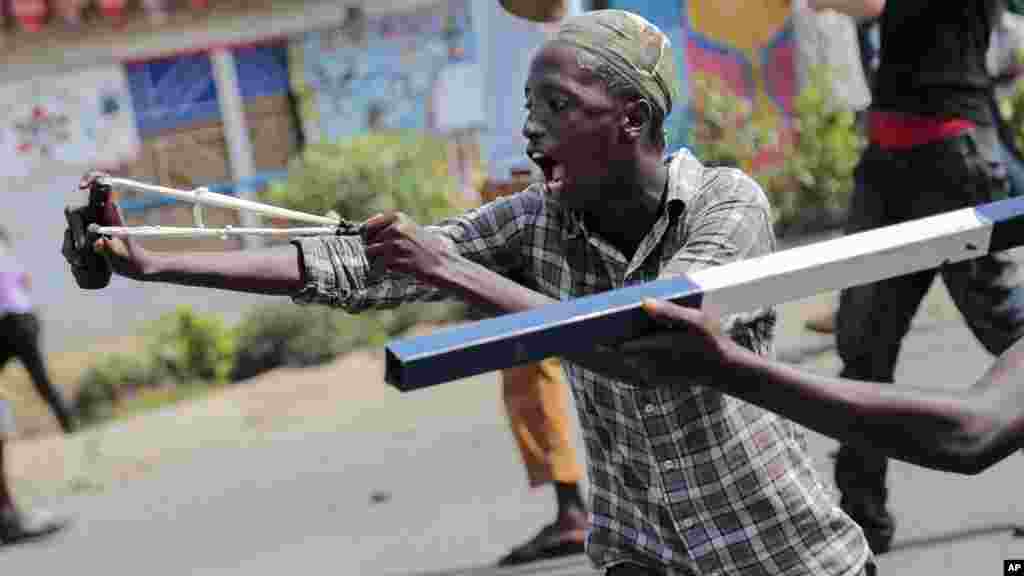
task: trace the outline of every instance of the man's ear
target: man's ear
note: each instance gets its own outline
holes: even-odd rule
[[[636,99],[626,103],[624,109],[624,117],[623,126],[625,134],[631,139],[639,139],[645,134],[653,118],[653,110],[649,102],[644,99]]]

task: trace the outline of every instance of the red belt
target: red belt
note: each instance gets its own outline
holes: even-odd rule
[[[928,117],[881,111],[870,111],[868,117],[868,132],[870,140],[882,148],[909,148],[957,136],[976,126],[973,122],[959,118]]]

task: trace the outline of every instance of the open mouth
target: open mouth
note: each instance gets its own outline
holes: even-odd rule
[[[550,191],[555,191],[563,185],[565,174],[564,165],[559,162],[550,156],[539,152],[531,152],[529,155],[531,159],[541,170],[543,174],[545,183]]]

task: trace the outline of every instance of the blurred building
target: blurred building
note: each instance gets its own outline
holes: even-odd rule
[[[0,221],[10,229],[36,277],[53,279],[38,285],[36,294],[51,336],[124,331],[125,323],[148,320],[180,303],[229,313],[262,298],[175,287],[144,286],[117,281],[101,295],[77,290],[59,254],[65,205],[82,201],[74,186],[85,169],[101,168],[144,181],[184,188],[207,186],[213,191],[249,197],[286,172],[288,161],[305,143],[342,138],[369,130],[396,128],[431,130],[448,138],[450,171],[460,184],[456,193],[474,201],[481,175],[493,186],[507,186],[533,169],[524,154],[522,90],[531,54],[555,28],[512,18],[493,0],[0,0],[0,62],[0,185],[12,208],[0,211]],[[683,85],[688,86],[695,70],[717,75],[752,104],[756,114],[773,119],[784,131],[793,98],[792,26],[787,3],[686,0],[569,0],[569,13],[607,7],[633,10],[651,19],[670,35]],[[192,221],[191,207],[159,198],[120,198],[131,223],[187,224]],[[668,119],[670,148],[686,145],[691,107],[683,101]],[[239,247],[239,240],[152,240],[157,247],[168,249]],[[253,223],[232,212],[207,209],[205,220],[210,225]]]
[[[181,188],[206,186],[215,191],[249,198],[270,181],[284,176],[289,161],[306,142],[343,138],[368,130],[391,128],[432,130],[450,141],[451,172],[462,185],[456,193],[470,194],[482,165],[478,134],[485,124],[480,41],[473,14],[484,0],[393,0],[386,2],[267,0],[59,0],[0,0],[4,8],[0,37],[4,73],[0,82],[0,182],[12,206],[0,218],[10,228],[36,277],[53,279],[39,286],[37,296],[51,335],[115,332],[154,317],[181,303],[229,313],[261,298],[234,295],[230,298],[190,289],[136,285],[117,281],[101,295],[77,290],[59,255],[64,205],[83,201],[74,185],[85,170],[99,168],[140,180]],[[130,224],[151,223],[187,225],[192,221],[192,207],[159,197],[120,197]],[[241,246],[239,240],[147,240],[156,249],[217,249]],[[244,225],[256,222],[232,211],[204,209],[207,225]]]

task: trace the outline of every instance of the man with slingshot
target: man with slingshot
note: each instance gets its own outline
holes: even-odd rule
[[[315,235],[267,250],[185,254],[149,252],[128,238],[101,237],[91,246],[74,241],[68,255],[79,278],[88,277],[88,260],[94,247],[117,274],[136,279],[290,296],[297,301],[333,305],[352,311],[457,296],[504,313],[518,311],[771,253],[774,247],[766,197],[754,181],[736,169],[706,167],[686,151],[665,159],[663,122],[680,96],[673,52],[666,36],[649,22],[631,13],[607,9],[569,18],[534,56],[525,88],[527,153],[544,173],[544,182],[434,226],[421,227],[399,214],[380,215],[341,235]],[[587,552],[595,566],[615,576],[645,574],[856,575],[873,573],[871,554],[860,528],[835,505],[814,471],[796,428],[783,418],[699,385],[699,374],[687,373],[672,386],[652,386],[621,357],[595,351],[563,358],[584,433],[591,483]],[[762,355],[771,350],[773,310],[760,309],[726,319],[727,333],[747,348]],[[95,224],[120,225],[116,212],[101,202]],[[84,185],[92,191],[104,180],[89,178]]]

